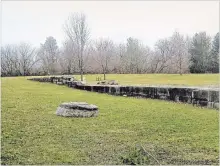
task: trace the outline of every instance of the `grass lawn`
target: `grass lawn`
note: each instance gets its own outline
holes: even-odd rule
[[[196,86],[200,86],[219,85],[219,74],[183,74],[182,76],[178,74],[108,74],[107,77],[108,80],[116,80],[120,83],[118,84],[128,85],[132,85],[136,84],[137,85],[142,84],[140,85],[149,84],[166,84],[181,85]],[[101,74],[96,74],[92,75],[85,75],[87,83],[96,83],[96,77],[99,76],[103,79],[103,75]],[[78,79],[81,76],[77,76]]]
[[[1,78],[2,90],[2,97],[1,118],[2,122],[1,145],[1,156],[2,164],[14,165],[21,164],[79,164],[84,165],[89,164],[93,165],[98,164],[123,164],[119,156],[129,156],[132,152],[133,148],[139,143],[142,147],[162,164],[218,164],[219,148],[219,130],[218,111],[214,110],[195,107],[191,105],[187,105],[157,100],[129,98],[76,90],[63,86],[58,86],[54,84],[44,83],[29,81],[22,77],[16,78]],[[99,116],[94,118],[67,118],[56,116],[55,111],[59,104],[68,101],[84,101],[99,106]],[[206,79],[200,74],[197,78],[203,79],[214,83],[217,81],[217,75],[211,75]],[[163,83],[166,77],[162,77],[157,81],[156,77],[160,78],[158,74],[153,79],[158,83]],[[134,75],[141,83],[145,83],[144,76]],[[132,79],[131,75],[123,76],[125,82]],[[156,164],[154,159],[149,156],[149,163]],[[120,81],[122,76],[117,76],[116,80]],[[153,74],[145,79],[150,81]],[[195,78],[189,82],[191,84],[195,83]],[[180,78],[180,76],[173,76],[173,81],[175,77]],[[113,74],[108,77],[113,79]],[[139,82],[134,78],[134,83]],[[179,79],[175,79],[178,84]],[[184,76],[190,78],[191,76]]]

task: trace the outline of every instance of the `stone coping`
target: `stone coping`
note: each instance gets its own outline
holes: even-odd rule
[[[60,107],[70,109],[86,110],[88,111],[97,110],[98,110],[98,107],[92,104],[89,104],[85,102],[64,102],[66,103],[62,103],[60,106]]]
[[[220,91],[220,88],[218,87],[213,87],[197,86],[186,86],[170,85],[104,85],[94,84],[88,85],[89,84],[83,86],[91,86],[106,87],[134,87],[149,88],[147,87],[151,88],[149,87],[156,88],[170,88],[174,89],[176,88],[181,89],[185,89],[200,90],[207,90]]]

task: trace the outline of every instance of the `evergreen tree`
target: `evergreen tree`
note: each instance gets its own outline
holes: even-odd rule
[[[210,38],[211,37],[207,36],[206,32],[199,32],[201,33],[196,33],[193,38],[190,49],[189,50],[190,56],[191,54],[190,60],[190,64],[189,68],[191,73],[203,73],[207,72],[208,66],[208,62],[210,51],[211,46],[210,42]]]
[[[214,38],[212,43],[212,47],[211,52],[209,58],[208,67],[208,71],[212,72],[213,73],[219,73],[219,33],[217,33]]]

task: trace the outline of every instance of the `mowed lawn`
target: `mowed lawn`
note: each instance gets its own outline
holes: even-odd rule
[[[219,130],[218,111],[209,109],[195,107],[188,105],[149,99],[141,99],[129,98],[76,90],[71,89],[67,87],[53,84],[28,81],[25,77],[13,78],[1,78],[2,101],[1,112],[2,127],[1,140],[1,158],[2,164],[43,164],[47,165],[54,164],[78,164],[85,165],[89,164],[94,165],[99,164],[106,165],[123,164],[119,156],[128,156],[136,145],[141,145],[144,149],[158,160],[160,164],[218,164],[219,152]],[[59,104],[68,101],[84,101],[99,106],[99,116],[94,118],[68,118],[56,116],[55,111]],[[155,164],[154,160],[149,155],[150,163]]]
[[[219,74],[182,74],[184,75],[176,74],[107,74],[107,80],[116,80],[122,85],[159,85],[163,84],[172,85],[178,85],[197,86],[218,86],[219,84]],[[102,77],[103,80],[103,75],[101,74],[95,74],[93,75],[85,75],[86,81],[89,83],[96,83],[96,77]],[[78,80],[81,76],[77,76]]]

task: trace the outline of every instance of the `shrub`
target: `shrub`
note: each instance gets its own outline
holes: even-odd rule
[[[123,156],[119,156],[121,157],[119,158],[121,163],[123,164],[130,165],[141,165],[150,164],[150,161],[148,157],[146,152],[145,151],[142,147],[134,147],[136,148],[131,148],[129,153]]]

